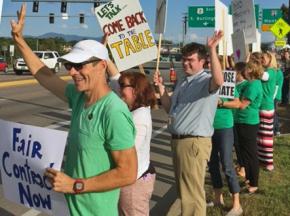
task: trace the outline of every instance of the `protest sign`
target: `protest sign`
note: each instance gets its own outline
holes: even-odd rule
[[[221,30],[224,32],[224,36],[222,40],[219,43],[218,50],[218,54],[221,55],[226,55],[227,37],[227,28],[226,30],[228,15],[228,9],[226,5],[224,4],[219,0],[215,0],[215,29],[216,31]]]
[[[157,48],[153,37],[143,11],[138,0],[115,0],[95,8],[95,14],[104,33],[108,34],[108,45],[114,58],[117,68],[121,71],[125,70],[152,60],[157,58]]]
[[[33,208],[51,215],[65,216],[69,215],[66,202],[62,194],[54,192],[51,185],[48,181],[47,177],[44,176],[45,168],[49,167],[60,170],[67,136],[66,132],[31,126],[0,120],[0,147],[1,171],[4,194],[5,198],[13,202],[24,205],[29,208]]]
[[[251,52],[261,52],[261,32],[260,34],[258,30],[256,30],[256,36],[257,40],[256,42],[252,44],[252,48]]]
[[[167,0],[157,0],[156,14],[155,27],[155,33],[162,34],[165,32],[166,21],[167,7]]]
[[[233,99],[234,97],[235,89],[236,77],[236,73],[235,71],[231,71],[227,70],[223,72],[224,78],[224,82],[222,86],[220,87],[219,91],[219,95],[220,97]]]
[[[239,32],[234,32],[232,35],[233,51],[235,64],[237,62],[246,62],[246,60],[248,52],[248,46],[245,41],[245,36],[244,31],[237,31]]]
[[[233,26],[233,31],[236,32],[244,30],[245,34],[246,44],[249,44],[257,41],[256,34],[256,23],[254,5],[253,0],[232,0],[232,6]]]

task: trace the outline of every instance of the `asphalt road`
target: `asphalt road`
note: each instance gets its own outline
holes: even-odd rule
[[[47,91],[31,80],[32,76],[28,75],[16,76],[9,73],[6,75],[0,73],[0,118],[5,120],[54,129],[67,131],[70,117],[70,113],[68,110],[67,105]],[[175,201],[175,192],[173,172],[173,168],[171,163],[170,136],[166,131],[166,126],[167,116],[164,111],[158,109],[152,111],[153,121],[153,133],[151,145],[151,159],[157,170],[157,179],[153,195],[150,204],[151,211],[149,215],[156,216],[166,215],[170,205]],[[21,216],[27,216],[46,215],[32,209],[21,206],[8,201],[3,196],[3,187],[0,181],[0,216],[10,216],[14,215]],[[15,82],[13,86],[6,84],[12,81]]]

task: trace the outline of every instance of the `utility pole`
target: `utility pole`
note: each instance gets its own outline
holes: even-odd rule
[[[185,43],[185,40],[187,32],[187,18],[188,18],[186,13],[183,17],[183,36],[182,43],[184,47]]]

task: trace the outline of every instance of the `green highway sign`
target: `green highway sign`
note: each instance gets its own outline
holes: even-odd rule
[[[188,26],[191,27],[215,27],[215,7],[213,6],[190,6],[188,10]]]
[[[282,17],[282,10],[280,9],[263,9],[262,12],[262,24],[271,25],[275,23],[278,19]]]

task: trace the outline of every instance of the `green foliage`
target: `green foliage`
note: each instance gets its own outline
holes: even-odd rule
[[[29,37],[30,38],[25,38],[26,41],[31,48],[33,50],[37,50],[37,46],[38,48],[38,50],[44,51],[49,50],[54,51],[58,51],[60,55],[64,54],[65,52],[63,49],[64,46],[71,46],[76,43],[72,41],[68,42],[67,42],[62,38],[50,38],[40,39]],[[14,44],[12,38],[8,38],[0,37],[0,51],[0,55],[4,55],[1,52],[3,52],[2,47],[4,45],[9,47],[9,45],[13,45]],[[16,48],[15,50],[15,54],[14,58],[16,58],[20,57],[20,54],[18,50]],[[6,55],[10,56],[9,55],[9,52],[7,51]]]

